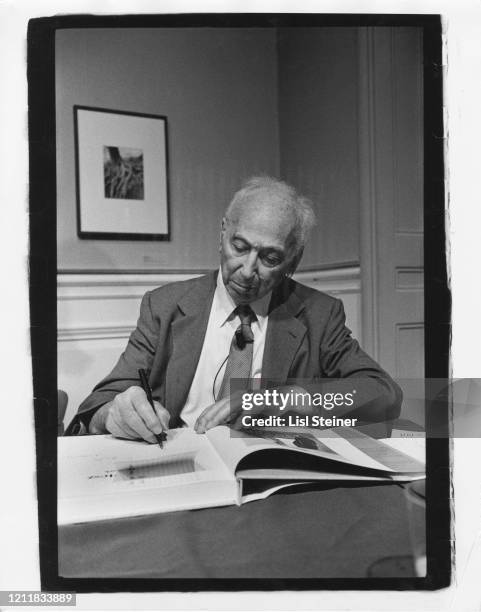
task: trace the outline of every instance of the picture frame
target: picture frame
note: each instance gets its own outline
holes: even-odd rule
[[[168,156],[167,116],[140,113],[87,106],[74,105],[74,126],[77,214],[77,236],[82,239],[141,240],[170,240],[169,219]]]
[[[429,440],[427,446],[427,483],[425,520],[427,576],[402,576],[403,562],[390,573],[380,576],[359,572],[352,576],[342,572],[300,578],[284,573],[281,580],[277,577],[196,577],[189,574],[158,578],[138,573],[133,577],[112,573],[101,573],[89,567],[87,573],[61,573],[58,559],[63,550],[57,523],[57,418],[58,372],[55,348],[59,330],[55,301],[58,279],[55,275],[57,260],[56,207],[67,205],[73,205],[74,193],[71,184],[56,197],[58,158],[55,147],[60,106],[55,107],[55,39],[59,29],[122,27],[187,27],[199,25],[197,18],[174,15],[145,16],[112,17],[75,15],[33,20],[30,24],[28,46],[30,170],[30,269],[31,328],[32,362],[35,404],[40,565],[43,590],[73,590],[88,593],[120,591],[204,591],[352,589],[419,589],[432,590],[449,586],[451,578],[452,545],[450,516],[449,439]],[[442,81],[438,68],[442,64],[441,17],[432,15],[404,16],[395,25],[405,27],[408,19],[423,27],[423,71],[420,76],[426,108],[424,127],[424,252],[425,270],[419,270],[425,283],[425,352],[426,376],[447,377],[449,368],[450,302],[446,278],[445,209],[442,153],[444,142],[438,136],[442,131]],[[294,15],[256,16],[255,26],[261,27],[353,25],[352,15],[347,24],[339,21],[339,16]],[[105,275],[107,284],[118,284],[110,269],[64,269],[60,272],[71,277],[73,286],[92,283],[91,274]],[[360,163],[370,168],[371,161],[378,165],[379,157],[369,142],[370,130],[365,131],[359,153]],[[253,27],[253,15],[215,17],[211,25]],[[372,86],[373,71],[364,71],[359,75],[368,94],[365,112],[370,116],[378,97]],[[385,27],[389,22],[386,16],[362,15],[353,22],[367,30],[374,26]],[[63,138],[69,146],[60,148],[61,154],[68,151],[72,143],[69,120],[72,100],[65,110],[68,125],[63,125]],[[138,283],[137,275],[155,270],[130,270],[129,283]],[[449,406],[445,405],[436,417],[447,423]],[[83,338],[91,338],[90,329],[81,321],[80,333]],[[63,170],[70,180],[74,174],[70,167]],[[380,67],[388,73],[390,66],[383,60]],[[383,121],[378,127],[385,128],[386,116],[379,114]],[[52,564],[52,550],[59,552]],[[98,334],[106,335],[103,323]],[[357,138],[359,128],[356,124],[353,134]],[[394,104],[386,115],[399,108]],[[396,557],[383,557],[389,561],[395,561]],[[162,269],[154,273],[171,273]],[[358,184],[364,189],[364,179]],[[387,158],[386,167],[393,162]]]

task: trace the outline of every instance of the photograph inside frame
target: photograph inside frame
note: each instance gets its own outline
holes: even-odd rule
[[[429,439],[425,377],[441,379],[448,373],[449,318],[445,262],[442,142],[442,82],[434,66],[441,53],[441,22],[436,16],[187,16],[113,17],[72,17],[32,20],[29,31],[31,190],[31,309],[44,333],[32,339],[38,444],[42,586],[85,592],[108,590],[210,590],[360,588],[437,589],[450,583],[449,482],[435,480],[449,467],[447,438]],[[33,53],[36,43],[46,49],[43,68]],[[46,559],[52,543],[58,548],[57,562]],[[38,279],[45,276],[49,291],[40,295]],[[40,420],[48,405],[49,423]]]

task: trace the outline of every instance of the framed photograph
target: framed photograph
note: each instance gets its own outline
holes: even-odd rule
[[[165,116],[144,114],[74,105],[77,208],[77,230],[79,238],[94,239],[169,240],[167,130],[167,120]]]

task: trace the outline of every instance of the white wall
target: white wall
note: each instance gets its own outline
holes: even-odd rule
[[[306,247],[302,264],[308,266],[359,263],[359,203],[360,185],[358,151],[358,60],[358,28],[279,28],[279,79],[280,163],[281,175],[314,201],[318,222],[312,239]]]

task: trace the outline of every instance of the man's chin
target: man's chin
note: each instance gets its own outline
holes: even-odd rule
[[[249,303],[254,301],[258,299],[258,291],[254,289],[250,288],[246,288],[239,285],[233,281],[231,281],[228,286],[229,292],[236,303]]]

